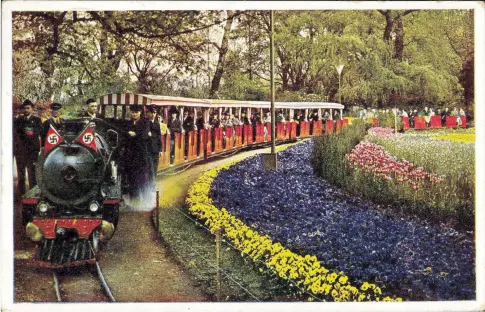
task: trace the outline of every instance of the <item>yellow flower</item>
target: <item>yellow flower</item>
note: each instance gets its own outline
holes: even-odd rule
[[[368,282],[364,282],[361,287],[360,289],[364,291],[365,291],[369,288],[369,284]]]
[[[348,279],[348,277],[346,276],[341,276],[339,279],[339,283],[342,284],[343,284],[347,283]]]
[[[331,293],[332,297],[336,298],[339,294],[337,290],[333,289]]]
[[[272,274],[276,274],[285,279],[290,278],[298,285],[304,284],[306,288],[315,294],[331,294],[335,301],[362,300],[371,300],[370,294],[362,293],[358,288],[348,284],[348,277],[342,272],[331,272],[321,265],[316,256],[308,255],[302,256],[294,253],[279,243],[273,243],[269,235],[261,235],[247,226],[238,218],[229,214],[228,209],[215,207],[209,196],[209,190],[214,179],[221,170],[229,167],[240,160],[232,162],[210,170],[203,174],[189,189],[186,201],[189,207],[189,211],[207,225],[213,234],[219,228],[224,229],[225,236],[238,248],[256,261],[262,261]],[[360,289],[365,292],[370,288],[374,290],[374,294],[381,294],[380,288],[375,285],[364,282]],[[259,272],[265,271],[260,267]],[[309,301],[314,300],[310,296]],[[381,300],[377,296],[375,300]]]

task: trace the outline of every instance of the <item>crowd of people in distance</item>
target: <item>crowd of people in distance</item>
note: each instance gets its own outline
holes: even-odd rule
[[[470,120],[470,117],[463,108],[457,108],[455,107],[450,111],[448,107],[435,109],[426,107],[419,111],[415,108],[406,110],[397,108],[385,109],[373,109],[359,108],[356,113],[355,117],[366,119],[377,118],[381,114],[389,114],[393,116],[397,115],[398,116],[405,117],[409,118],[410,127],[413,128],[414,126],[414,118],[419,116],[424,117],[426,123],[428,127],[432,116],[441,116],[442,125],[444,126],[446,122],[446,118],[449,116],[457,117],[457,125],[460,126],[462,121],[460,117],[465,116]]]

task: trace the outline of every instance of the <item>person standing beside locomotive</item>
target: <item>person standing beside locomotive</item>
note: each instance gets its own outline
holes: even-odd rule
[[[41,145],[44,146],[45,140],[50,127],[52,125],[55,129],[59,129],[63,121],[59,114],[59,111],[62,107],[62,105],[58,103],[53,103],[50,105],[51,113],[51,117],[45,121],[44,122],[43,124],[42,137]]]
[[[153,170],[153,176],[152,178],[155,182],[158,169],[159,159],[162,155],[162,143],[161,138],[162,132],[160,123],[157,118],[157,111],[155,105],[151,105],[148,109],[146,113],[146,118],[149,124],[149,130],[148,137],[149,135],[148,146],[148,152],[152,160]]]
[[[86,117],[91,119],[96,118],[100,118],[98,115],[98,106],[97,102],[93,99],[89,99],[86,101],[87,109],[80,114],[80,117]]]
[[[26,192],[25,179],[25,171],[27,170],[28,175],[29,189],[36,185],[35,164],[38,158],[40,147],[41,146],[39,137],[41,136],[43,129],[41,119],[38,117],[33,115],[33,103],[28,99],[23,102],[21,106],[24,115],[19,117],[14,121],[14,127],[18,145],[16,156],[18,180],[18,189],[20,194],[22,195]]]
[[[127,121],[125,129],[127,133],[126,144],[126,151],[124,155],[123,162],[125,173],[130,184],[129,194],[130,196],[130,200],[141,201],[142,193],[148,190],[151,185],[153,173],[152,164],[147,148],[149,139],[150,125],[145,119],[141,118],[142,106],[134,104],[136,105],[130,105],[131,116],[131,120]]]

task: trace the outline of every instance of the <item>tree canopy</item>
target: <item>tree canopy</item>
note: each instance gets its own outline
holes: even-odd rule
[[[78,105],[90,97],[97,97],[106,93],[131,91],[145,93],[213,98],[263,100],[269,98],[269,11],[91,11],[65,12],[14,12],[13,17],[13,72],[15,96],[21,100],[29,98],[35,101],[59,101],[66,104]],[[394,105],[473,106],[474,39],[473,10],[366,10],[323,11],[275,11],[275,52],[277,100],[306,100],[341,101],[347,105],[364,105],[370,107],[384,107]]]

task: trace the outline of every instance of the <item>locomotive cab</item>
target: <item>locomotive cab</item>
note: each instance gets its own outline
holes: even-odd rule
[[[118,171],[115,151],[118,146],[118,133],[101,121],[80,118],[64,121],[58,130],[51,125],[47,133],[36,167],[37,185],[22,197],[22,220],[26,228],[26,235],[40,246],[36,258],[41,265],[51,267],[73,265],[94,261],[100,242],[108,241],[114,233],[118,222],[119,207],[122,203],[121,183]]]

